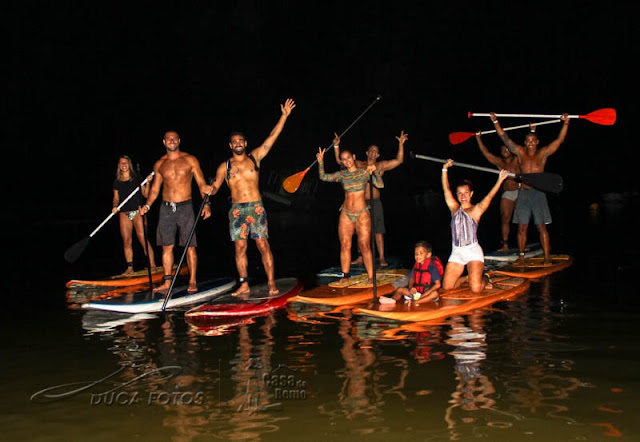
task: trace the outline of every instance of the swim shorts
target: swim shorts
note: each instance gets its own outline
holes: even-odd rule
[[[160,206],[156,240],[159,246],[171,246],[175,244],[176,230],[179,234],[179,245],[184,247],[188,240],[195,221],[195,215],[193,209],[192,200],[189,200],[177,203],[162,201]],[[188,247],[196,247],[197,243],[195,231]]]
[[[268,238],[268,234],[267,215],[261,200],[247,203],[233,203],[228,213],[230,236],[232,241],[252,239]]]

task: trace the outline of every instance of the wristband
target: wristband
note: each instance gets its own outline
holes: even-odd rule
[[[493,124],[497,124],[498,122],[497,118],[496,120],[492,120]]]
[[[442,172],[448,172],[448,169],[446,168],[442,168]]]
[[[334,150],[335,149],[338,149],[339,147],[339,145],[333,145]]]
[[[207,206],[211,207],[211,202],[207,202],[206,201],[205,206]]]
[[[146,204],[142,207],[146,207],[149,212],[150,209],[150,205]]]

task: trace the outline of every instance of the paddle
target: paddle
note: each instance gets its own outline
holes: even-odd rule
[[[302,171],[290,176],[283,181],[283,187],[287,192],[292,193],[296,192],[305,176],[312,166],[316,164],[317,158],[311,165]],[[348,130],[356,124],[376,103],[382,99],[381,95],[378,95],[374,101],[338,136],[341,138],[346,134]],[[333,145],[331,145],[323,150],[323,153],[327,151]]]
[[[521,174],[509,173],[509,176],[515,178],[516,180],[542,191],[557,193],[561,192],[563,188],[563,180],[561,176],[557,174],[541,172],[543,173],[529,173]],[[468,168],[483,171],[499,174],[500,170],[458,162],[453,162],[454,165]],[[415,158],[443,163],[446,163],[448,160],[417,154],[411,153],[411,156]]]
[[[372,281],[373,289],[373,299],[374,303],[378,298],[377,297],[376,269],[376,250],[374,220],[374,206],[373,199],[374,201],[373,182],[373,174],[370,174],[369,180],[370,196],[370,202],[371,200],[370,209],[371,233],[371,249],[373,272],[373,277]]]
[[[147,257],[149,286],[149,290],[152,291],[153,287],[152,273],[151,268],[151,261],[149,251],[148,234],[147,229],[146,218],[146,214],[144,215],[139,215],[142,217],[143,229],[144,244],[145,252]],[[142,180],[139,185],[140,194],[144,196],[142,189],[143,185]],[[138,175],[140,178],[140,167],[139,162],[136,166]]]
[[[64,255],[65,260],[70,263],[75,262],[84,251],[88,245],[92,237],[116,214],[112,211],[90,235],[82,239],[67,249]],[[118,212],[126,202],[134,196],[140,189],[139,185],[117,206]],[[147,180],[146,178],[141,184],[142,185],[146,184]],[[150,174],[153,175],[154,171]]]
[[[198,222],[201,217],[202,212],[206,203],[209,199],[210,193],[207,193],[203,198],[200,208],[195,219],[187,241],[186,242],[184,249],[168,290],[162,305],[162,311],[165,311],[167,303],[170,299],[172,291],[178,276],[185,257],[188,250],[189,245],[195,232],[196,227]],[[215,180],[215,177],[209,184],[209,186],[212,186]]]
[[[616,120],[616,110],[613,108],[603,108],[584,115],[570,115],[567,117],[572,118],[585,119],[591,122],[602,125],[613,125]],[[504,113],[500,114],[496,113],[495,117],[512,117],[535,118],[560,118],[561,115],[554,114],[550,115],[538,114],[512,114]],[[468,112],[468,117],[477,116],[490,116],[490,113],[478,113]]]
[[[473,132],[453,132],[449,134],[449,140],[451,144],[460,144],[464,142],[477,134]],[[534,124],[533,123],[505,128],[502,129],[506,131],[516,129],[530,127],[531,124],[538,126],[547,124],[556,123],[562,121],[561,119],[554,119],[556,120],[551,120]],[[494,129],[495,130],[481,131],[479,133],[480,135],[498,132]]]

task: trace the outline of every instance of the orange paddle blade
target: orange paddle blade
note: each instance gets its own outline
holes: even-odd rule
[[[588,114],[579,116],[579,118],[584,119],[597,124],[606,125],[614,125],[617,116],[615,108],[604,108],[592,112]]]
[[[302,181],[306,174],[310,169],[308,168],[291,176],[290,176],[283,181],[283,187],[288,193],[293,193],[297,191]]]
[[[467,132],[453,132],[449,134],[449,140],[451,144],[460,144],[466,141],[475,135],[475,133]]]

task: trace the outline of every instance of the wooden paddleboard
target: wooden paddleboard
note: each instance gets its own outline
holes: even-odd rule
[[[543,257],[537,257],[525,259],[524,266],[518,266],[513,263],[506,266],[498,268],[489,273],[494,274],[498,274],[518,277],[531,278],[539,278],[559,271],[571,266],[573,262],[573,258],[568,255],[551,255],[552,264],[545,266]]]
[[[343,274],[340,265],[326,268],[316,273],[316,284],[320,286],[328,284],[341,278]],[[398,269],[403,267],[403,260],[396,256],[391,256],[386,258],[388,265],[384,267],[380,267],[379,258],[377,261],[376,266],[376,270]],[[363,264],[353,265],[350,266],[350,271],[351,275],[355,276],[366,273],[366,270]]]
[[[505,251],[498,250],[485,254],[484,257],[485,261],[506,262],[513,262],[517,260],[519,256],[519,248],[510,248]],[[533,243],[527,245],[525,249],[525,258],[530,258],[540,256],[544,253],[540,243]]]
[[[355,308],[352,313],[357,315],[380,318],[396,321],[411,322],[439,319],[471,311],[475,309],[485,307],[495,302],[511,298],[527,290],[530,285],[530,280],[526,278],[501,275],[495,275],[492,279],[493,288],[484,290],[480,295],[471,293],[467,283],[463,283],[458,289],[441,294],[439,301],[422,303],[414,301],[406,302],[401,300],[393,304],[376,304],[368,307]]]
[[[103,310],[108,311],[128,313],[141,313],[160,312],[166,296],[166,291],[152,292],[154,291],[147,290],[129,295],[102,299],[81,304],[83,309]],[[226,277],[198,283],[198,291],[194,293],[188,293],[187,286],[175,287],[172,292],[170,300],[167,302],[166,309],[169,309],[203,302],[223,293],[230,291],[236,284],[235,278]]]
[[[106,278],[97,280],[82,280],[72,279],[65,284],[67,288],[87,286],[121,287],[148,283],[149,279],[148,270],[144,269],[145,270],[140,270],[128,275],[121,274],[110,276]],[[161,266],[156,268],[156,271],[152,273],[152,281],[157,282],[161,281],[163,276],[163,267]],[[188,272],[188,266],[182,265],[180,271],[180,275],[186,275]],[[173,274],[177,266],[174,265]]]
[[[234,297],[229,294],[217,299],[213,302],[201,305],[185,312],[185,320],[190,324],[196,326],[206,326],[216,319],[226,317],[257,315],[266,313],[270,311],[284,307],[288,299],[302,292],[303,284],[298,278],[290,277],[276,280],[276,285],[279,290],[279,294],[275,295],[269,295],[269,288],[268,284],[262,284],[251,287],[251,291],[246,301],[239,297]]]
[[[364,275],[352,277],[345,283],[320,286],[303,292],[289,299],[288,302],[309,303],[331,305],[342,305],[366,302],[372,299],[373,293],[373,285],[366,282],[368,276]],[[393,292],[396,288],[408,283],[408,269],[392,269],[394,270],[376,272],[376,291],[378,296]]]

